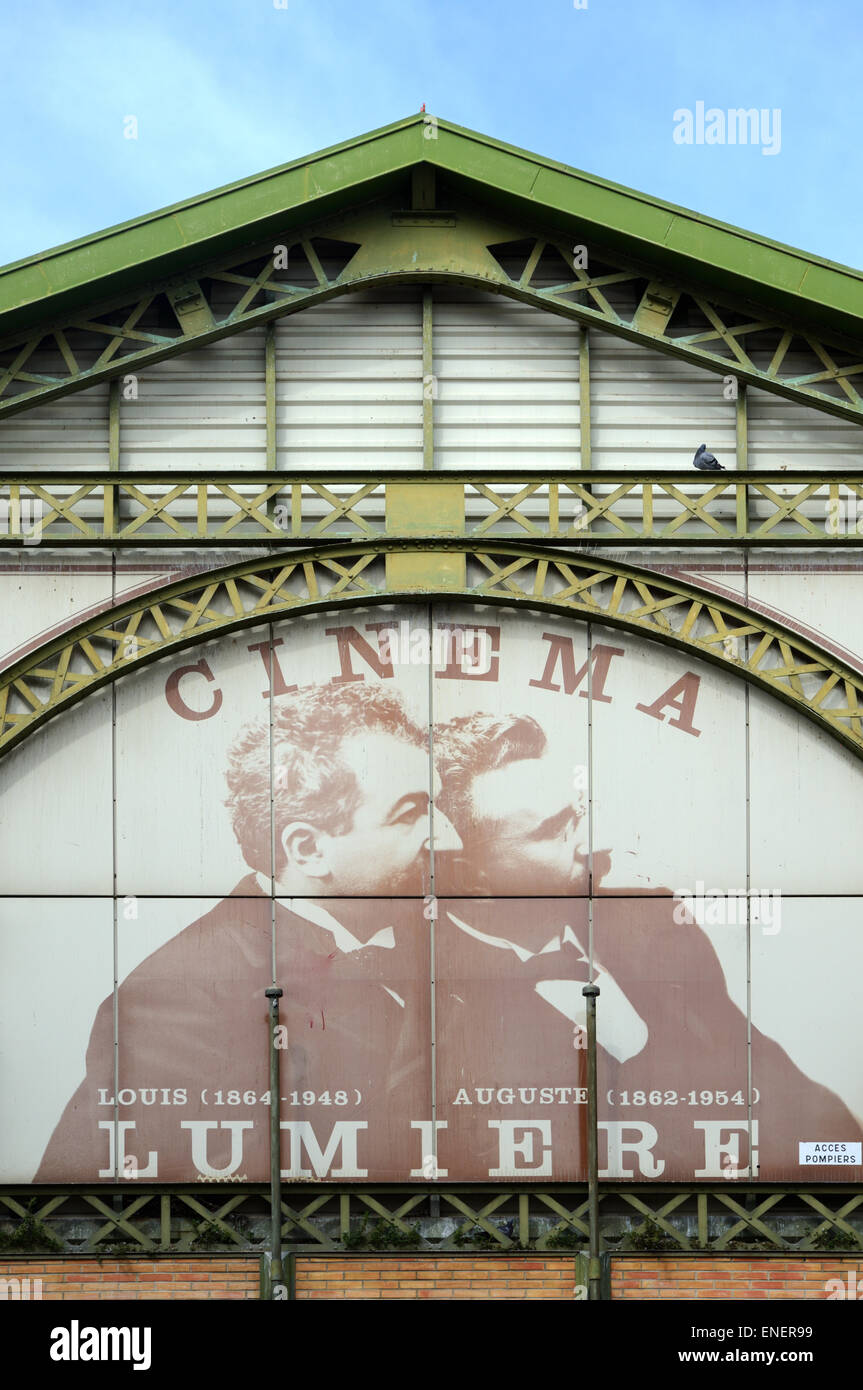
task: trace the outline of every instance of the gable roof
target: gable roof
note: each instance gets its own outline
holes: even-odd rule
[[[180,274],[200,262],[392,192],[404,192],[409,171],[422,163],[433,167],[449,189],[509,212],[522,221],[572,231],[676,278],[768,307],[799,322],[859,338],[863,332],[863,273],[623,187],[431,116],[418,114],[317,153],[0,268],[0,339],[88,302],[108,299],[156,279]]]

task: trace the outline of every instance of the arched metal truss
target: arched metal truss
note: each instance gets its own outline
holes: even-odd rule
[[[418,600],[500,605],[615,626],[713,663],[798,710],[859,757],[863,757],[863,675],[789,627],[730,600],[677,579],[597,557],[506,541],[485,549],[467,547],[464,540],[380,540],[267,555],[186,578],[113,607],[36,648],[0,674],[0,753],[15,747],[52,717],[97,690],[151,662],[235,630],[314,611]],[[424,568],[440,582],[407,581]]]
[[[234,251],[232,255],[141,286],[121,297],[32,326],[0,343],[0,418],[189,350],[348,293],[394,283],[456,283],[498,293],[605,331],[846,419],[863,422],[863,342],[826,335],[815,325],[786,321],[748,301],[725,299],[659,274],[648,264],[634,264],[610,246],[600,246],[574,223],[569,234],[539,229],[463,204],[449,211],[421,207],[397,213],[390,200]]]

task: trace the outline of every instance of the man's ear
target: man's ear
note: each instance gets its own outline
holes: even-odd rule
[[[325,838],[317,827],[307,822],[290,822],[281,832],[281,846],[287,862],[287,867],[312,878],[326,878],[331,871],[324,845]]]

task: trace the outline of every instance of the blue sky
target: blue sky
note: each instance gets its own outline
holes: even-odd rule
[[[589,0],[578,10],[573,0],[181,0],[118,4],[100,0],[31,0],[12,9],[10,0],[1,19],[3,152],[0,263],[8,262],[302,156],[426,108],[439,117],[836,261],[863,267],[859,122],[863,9],[845,0]],[[675,111],[697,106],[722,110],[741,107],[781,111],[779,152],[765,155],[761,145],[677,144],[673,137]],[[138,140],[124,139],[124,118],[136,116]]]

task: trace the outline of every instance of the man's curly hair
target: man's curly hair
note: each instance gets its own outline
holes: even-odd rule
[[[434,730],[435,760],[442,779],[441,808],[454,823],[466,845],[474,829],[471,796],[471,783],[478,776],[523,759],[539,759],[544,753],[548,744],[545,732],[532,716],[511,714],[498,715],[485,712],[476,712],[470,715],[457,717]]]
[[[272,788],[276,860],[273,872],[279,877],[286,863],[280,840],[281,829],[291,821],[305,820],[332,835],[348,832],[362,798],[360,783],[341,757],[342,744],[350,737],[376,732],[393,734],[418,747],[428,748],[428,735],[410,715],[396,692],[378,684],[354,682],[342,685],[305,685],[278,700],[273,709],[272,750],[273,783]],[[269,719],[260,718],[243,729],[230,750],[227,777],[229,793],[226,803],[231,815],[234,832],[247,863],[254,869],[270,876],[271,846],[270,798],[271,792]]]

